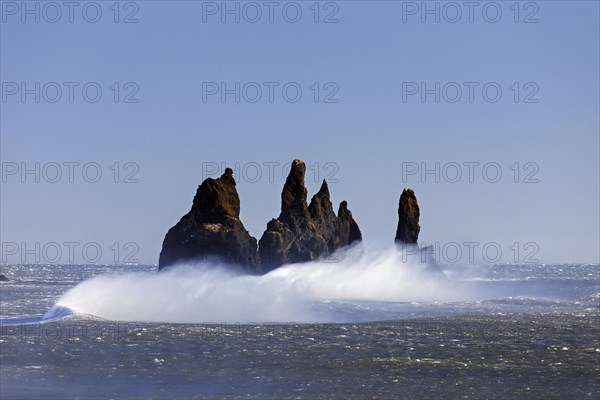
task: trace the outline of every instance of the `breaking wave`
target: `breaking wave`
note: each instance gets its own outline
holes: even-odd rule
[[[419,302],[446,302],[465,301],[474,298],[469,290],[449,281],[431,260],[395,247],[379,250],[357,245],[342,250],[325,260],[283,266],[262,276],[244,274],[224,265],[183,264],[157,274],[137,274],[101,275],[82,282],[62,296],[55,307],[111,320],[176,323],[225,322],[336,322],[340,318],[334,311],[324,314],[318,306],[324,302],[339,301],[355,304],[362,301],[406,303]]]

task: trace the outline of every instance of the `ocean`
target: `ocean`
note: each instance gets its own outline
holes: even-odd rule
[[[600,294],[598,265],[483,265],[441,266],[447,277],[431,275],[384,252],[380,254],[350,254],[338,263],[324,262],[287,266],[264,276],[249,276],[217,266],[184,266],[159,274],[151,265],[4,265],[0,271],[11,280],[1,283],[0,338],[0,398],[5,399],[80,399],[215,398],[313,399],[332,398],[430,399],[439,398],[533,399],[600,398]]]

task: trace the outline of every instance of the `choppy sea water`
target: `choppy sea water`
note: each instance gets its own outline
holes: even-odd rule
[[[400,270],[397,282],[389,275],[396,267],[387,259],[361,260],[358,266],[313,264],[290,267],[266,277],[250,277],[215,269],[192,269],[156,274],[155,266],[24,265],[2,266],[0,272],[12,280],[1,283],[0,336],[0,397],[44,399],[87,398],[437,398],[600,398],[600,294],[598,265],[508,265],[445,267],[446,280]]]

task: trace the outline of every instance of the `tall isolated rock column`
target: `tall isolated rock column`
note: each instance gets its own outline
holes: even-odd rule
[[[417,243],[420,230],[419,220],[420,212],[416,197],[412,189],[404,189],[400,197],[398,211],[398,222],[395,240],[396,243],[404,243],[415,244]]]

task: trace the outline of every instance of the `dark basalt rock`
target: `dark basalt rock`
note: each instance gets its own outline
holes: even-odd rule
[[[263,272],[268,272],[284,264],[309,261],[328,255],[340,248],[362,239],[361,232],[351,213],[347,208],[347,204],[344,200],[340,205],[337,217],[333,209],[327,184],[324,180],[318,193],[313,196],[311,203],[307,206],[307,190],[304,184],[304,179],[306,168],[304,162],[294,159],[282,192],[281,213],[277,219],[273,219],[267,224],[267,228],[259,242],[259,253]]]
[[[240,202],[232,169],[227,168],[222,176],[217,179],[208,178],[198,187],[191,210],[173,227],[166,234],[159,260],[159,270],[172,265],[180,261],[204,261],[213,259],[230,264],[238,265],[250,272],[257,272],[259,265],[257,253],[257,242],[244,227],[239,217],[240,209]]]
[[[419,222],[420,212],[416,197],[412,189],[404,189],[400,197],[398,212],[398,223],[395,242],[400,243],[417,243],[420,227]]]
[[[411,267],[426,274],[440,278],[446,279],[445,275],[435,259],[434,254],[434,246],[428,246],[420,249],[417,242],[420,231],[419,219],[420,211],[413,189],[404,189],[400,197],[398,211],[399,219],[395,241],[398,249],[404,252],[408,257],[408,262]]]
[[[362,235],[358,225],[354,219],[351,212],[347,207],[347,201],[342,201],[338,210],[338,217],[340,220],[340,237],[344,238],[348,238],[346,242],[349,244],[351,244],[357,241],[362,241]]]
[[[327,184],[324,180],[320,189],[307,205],[307,190],[304,184],[305,164],[299,160],[294,160],[282,192],[281,212],[278,218],[270,221],[260,241],[260,247],[258,252],[256,239],[252,238],[239,219],[240,203],[232,170],[227,168],[224,175],[217,179],[208,178],[199,187],[195,196],[191,210],[173,227],[169,230],[164,240],[159,262],[159,270],[182,261],[200,261],[213,258],[219,261],[242,266],[248,272],[266,273],[284,264],[314,260],[329,255],[340,248],[363,239],[360,230],[347,207],[346,201],[341,202],[337,215],[334,213]]]
[[[6,282],[10,280],[5,276],[1,274],[0,275],[0,281]]]

